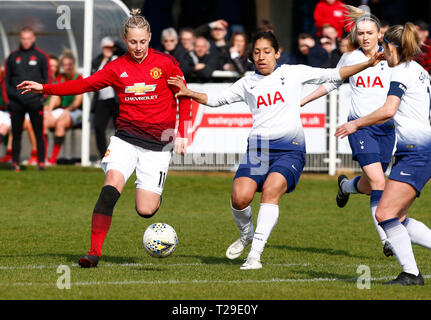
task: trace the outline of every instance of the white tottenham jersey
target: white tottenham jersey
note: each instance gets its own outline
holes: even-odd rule
[[[208,95],[207,106],[216,107],[242,101],[248,105],[253,117],[253,127],[248,137],[259,137],[270,141],[269,147],[273,149],[298,150],[305,151],[305,138],[300,116],[300,103],[302,86],[307,83],[319,84],[330,81],[336,81],[341,79],[338,68],[332,69],[313,68],[305,65],[280,65],[270,75],[264,76],[256,72],[245,76],[219,94]]]
[[[405,62],[393,68],[388,95],[396,95],[402,100],[394,117],[397,139],[397,147],[396,154],[401,154],[411,152],[431,152],[431,138],[430,115],[431,92],[430,81],[430,77],[427,71],[415,61]]]
[[[391,70],[388,66],[386,61],[381,61],[376,66],[368,68],[361,72],[354,75],[349,78],[349,82],[351,90],[351,104],[349,114],[349,118],[354,119],[367,115],[379,108],[385,103],[389,86],[389,82]],[[364,62],[368,60],[368,59],[360,48],[352,52],[345,53],[340,60],[337,67],[348,66]],[[326,84],[324,85],[329,92],[339,87],[344,82],[342,81],[335,82]],[[383,50],[381,47],[379,51]]]

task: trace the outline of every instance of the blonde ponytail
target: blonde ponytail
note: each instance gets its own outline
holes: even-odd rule
[[[141,10],[139,9],[132,9],[130,13],[130,17],[127,19],[123,25],[123,36],[126,37],[129,28],[135,28],[146,29],[148,33],[151,33],[151,30],[149,22],[141,15]]]

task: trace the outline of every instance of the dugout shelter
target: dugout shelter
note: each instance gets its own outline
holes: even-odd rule
[[[129,8],[120,0],[57,0],[53,1],[41,0],[0,0],[0,62],[2,66],[9,53],[19,47],[19,32],[25,26],[29,26],[34,30],[37,37],[36,45],[47,53],[59,56],[64,49],[70,49],[77,59],[78,71],[85,77],[90,74],[92,59],[101,52],[100,42],[103,37],[109,36],[114,40],[122,40],[121,28],[122,24],[129,14]],[[81,157],[81,165],[89,165],[90,151],[90,97],[85,93],[83,104]]]

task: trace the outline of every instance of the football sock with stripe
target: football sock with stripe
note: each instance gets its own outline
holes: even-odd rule
[[[241,234],[241,238],[246,238],[248,234],[252,232],[253,228],[252,217],[252,208],[249,206],[241,210],[238,210],[234,208],[233,209],[232,202],[231,203],[232,214],[236,224]]]
[[[379,236],[382,243],[383,244],[386,242],[387,238],[386,234],[382,227],[381,227],[376,219],[375,214],[381,197],[383,193],[383,190],[372,190],[370,198],[370,205],[372,217],[375,226]]]
[[[92,217],[91,244],[91,248],[88,254],[101,256],[101,250],[105,239],[110,227],[112,219],[113,209],[115,205],[121,194],[115,187],[108,185],[103,187],[98,200],[95,206]]]
[[[384,230],[391,245],[392,250],[396,257],[404,272],[412,274],[417,276],[419,273],[413,252],[412,248],[411,241],[409,234],[407,230],[398,220],[398,218],[392,218],[379,223]]]
[[[431,249],[431,230],[423,223],[414,219],[410,218],[406,218],[402,223],[407,230],[411,239],[412,244],[416,244],[426,248]]]
[[[251,250],[248,256],[249,257],[255,258],[260,260],[260,257],[264,249],[264,247],[273,229],[278,222],[279,212],[279,206],[274,204],[261,203],[259,212],[257,220],[257,224],[252,243]]]
[[[345,181],[341,184],[341,188],[343,193],[352,193],[350,194],[360,193],[357,188],[358,183],[361,177],[362,176],[358,176],[350,180]]]

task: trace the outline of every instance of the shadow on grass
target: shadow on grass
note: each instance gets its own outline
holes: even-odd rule
[[[227,258],[223,256],[218,257],[210,256],[189,255],[177,255],[175,256],[190,259],[198,259],[201,263],[211,265],[241,265],[244,263],[244,259],[239,258],[235,260],[230,260]]]
[[[353,255],[348,252],[349,251],[342,250],[338,250],[331,248],[325,248],[303,247],[296,247],[284,245],[269,245],[266,247],[270,248],[274,248],[282,250],[286,250],[300,252],[304,252],[316,254],[324,254],[334,256],[343,256],[347,257],[364,259],[368,259],[371,257],[365,256]]]
[[[0,171],[9,171],[13,172],[11,165],[12,164],[4,163],[0,163]],[[21,171],[23,171],[27,170],[27,167],[25,166],[20,166]]]
[[[46,258],[50,260],[55,259],[61,260],[62,263],[78,263],[79,258],[84,254],[78,255],[73,254],[57,253],[42,253],[40,254],[36,254],[14,255],[0,255],[0,259],[5,258]],[[100,262],[120,264],[129,264],[140,263],[138,260],[132,257],[113,256],[107,255],[102,255]]]

